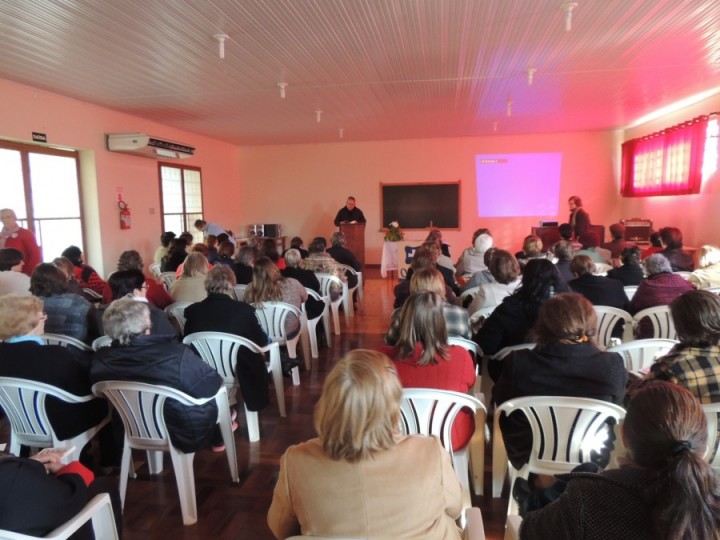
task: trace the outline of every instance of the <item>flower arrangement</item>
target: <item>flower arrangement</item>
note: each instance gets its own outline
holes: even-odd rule
[[[389,224],[387,233],[384,237],[385,241],[395,242],[403,240],[404,236],[397,221],[394,221]]]

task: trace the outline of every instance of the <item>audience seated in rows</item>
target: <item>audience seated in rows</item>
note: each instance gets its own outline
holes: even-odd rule
[[[50,333],[61,334],[72,337],[90,344],[99,334],[95,321],[95,307],[82,296],[67,292],[67,279],[64,273],[53,264],[41,263],[33,272],[31,279],[31,293],[42,300],[47,318],[45,325],[45,330]]]
[[[587,299],[576,293],[562,293],[546,301],[539,309],[538,317],[531,334],[536,347],[512,352],[503,361],[502,373],[493,388],[493,401],[499,405],[513,398],[529,396],[570,396],[591,398],[622,404],[627,380],[627,375],[622,357],[618,353],[603,352],[597,346],[594,340],[598,322],[593,306]],[[524,413],[517,411],[508,416],[500,417],[500,424],[509,460],[518,469],[528,461],[532,444],[532,432]],[[606,466],[609,452],[604,452],[601,466]]]
[[[190,348],[178,342],[174,335],[150,335],[151,326],[150,315],[147,304],[127,298],[122,298],[113,302],[104,313],[103,323],[106,334],[113,340],[111,346],[101,348],[95,352],[90,370],[91,383],[110,380],[130,381],[169,386],[196,398],[204,398],[214,396],[223,384],[221,376],[196,355]],[[218,410],[214,400],[203,405],[187,406],[168,399],[163,405],[170,438],[174,446],[184,452],[196,452],[212,443],[219,451],[224,450],[220,433],[216,425]]]
[[[435,244],[439,251],[436,262],[443,270],[447,269],[455,276],[456,270],[455,266],[449,255],[446,255],[443,249],[442,236],[439,230],[433,229],[428,235],[424,243],[427,244]]]
[[[269,344],[269,339],[258,320],[253,306],[236,300],[232,297],[236,283],[233,271],[225,265],[218,265],[208,273],[205,284],[208,297],[185,308],[185,336],[198,332],[222,332],[239,336],[248,339],[261,347]],[[267,369],[263,355],[253,353],[243,347],[238,352],[236,363],[236,372],[243,400],[250,411],[259,411],[269,405]]]
[[[670,262],[662,254],[658,253],[650,256],[645,262],[648,277],[641,282],[630,303],[630,312],[633,316],[640,311],[651,307],[668,305],[681,294],[694,289],[693,284],[681,276],[672,272]],[[652,337],[653,331],[651,321],[641,320],[636,330],[636,335],[639,339]]]
[[[567,283],[575,277],[570,270],[570,264],[574,254],[574,248],[572,242],[567,240],[561,240],[554,245],[553,250],[556,260],[556,267],[562,279]]]
[[[612,238],[610,242],[600,244],[602,248],[610,251],[611,257],[613,259],[619,259],[624,249],[634,246],[636,245],[625,240],[625,232],[626,230],[624,225],[620,223],[615,223],[609,227],[609,231]]]
[[[473,235],[471,247],[465,249],[456,263],[456,275],[468,278],[472,276],[476,273],[488,268],[484,261],[485,252],[493,246],[493,239],[487,228],[482,228],[475,231]]]
[[[290,247],[281,255],[284,257],[289,249],[296,249],[300,254],[302,259],[308,258],[309,252],[303,248],[304,243],[301,237],[295,236],[290,241]]]
[[[406,275],[406,279],[402,280],[395,286],[394,291],[395,300],[393,305],[394,309],[401,308],[410,293],[411,282],[414,272],[424,268],[435,268],[438,272],[442,272],[435,263],[433,255],[426,245],[421,245],[414,252],[412,261]],[[445,298],[448,303],[458,305],[458,300],[454,291],[447,283],[444,276],[441,274],[446,291]]]
[[[183,265],[182,275],[172,285],[169,292],[174,302],[197,302],[203,300],[207,295],[205,287],[205,280],[208,270],[208,262],[206,257],[202,253],[194,251],[188,255]]]
[[[610,306],[628,311],[630,303],[624,290],[623,282],[603,276],[594,275],[595,269],[595,264],[589,256],[580,254],[575,256],[571,262],[571,271],[577,277],[568,283],[572,290],[584,296],[595,306]]]
[[[22,272],[24,264],[22,251],[14,248],[5,248],[0,250],[0,296],[8,294],[30,295],[30,277]]]
[[[438,270],[432,267],[424,267],[414,272],[410,281],[408,294],[412,295],[424,291],[433,292],[443,300],[443,313],[447,334],[453,337],[460,337],[468,339],[472,336],[468,312],[458,305],[448,302],[445,295],[447,288]],[[401,316],[402,308],[408,302],[407,298],[402,307],[393,311],[391,325],[385,337],[385,343],[392,346],[396,345],[401,331]]]
[[[150,277],[145,280],[145,297],[148,301],[159,309],[163,309],[174,302],[166,290],[164,285]],[[134,250],[127,250],[120,254],[117,265],[117,271],[136,270],[143,273],[144,266],[143,261],[138,251]],[[113,293],[109,284],[113,274],[110,275],[103,291],[103,303],[108,304],[113,300],[118,298]]]
[[[89,374],[92,356],[78,351],[76,355],[67,348],[57,345],[46,345],[38,336],[45,333],[46,316],[43,310],[43,300],[34,296],[11,295],[0,296],[0,376],[20,378],[52,385],[79,397],[92,395]],[[108,405],[104,399],[93,399],[85,403],[73,404],[51,398],[45,403],[51,426],[60,440],[70,439],[98,424],[108,415]],[[40,268],[42,264],[35,269],[34,276]]]
[[[694,264],[692,256],[683,250],[683,236],[681,231],[675,227],[665,227],[660,230],[660,237],[664,248],[660,253],[666,257],[670,263],[673,272],[682,271],[692,272],[694,269]]]
[[[349,353],[335,365],[326,378],[322,395],[315,409],[315,426],[319,437],[288,448],[280,460],[280,470],[267,520],[275,538],[281,539],[300,534],[365,538],[426,538],[436,540],[460,540],[460,532],[455,522],[462,510],[462,492],[449,457],[436,437],[403,436],[398,433],[402,388],[393,365],[387,357],[375,351],[356,350]]]
[[[636,286],[640,284],[644,278],[644,273],[643,269],[640,265],[641,255],[641,249],[637,246],[631,246],[623,249],[621,256],[622,265],[607,272],[607,278],[615,279],[622,282],[624,286]]]
[[[288,278],[292,278],[296,280],[307,289],[313,290],[319,294],[321,293],[319,281],[315,273],[302,267],[303,261],[301,254],[297,249],[293,248],[285,252],[286,268],[280,271],[283,277]],[[321,315],[324,310],[325,303],[309,296],[305,303],[308,319],[314,319]]]
[[[641,388],[630,398],[622,430],[629,455],[619,469],[606,470],[598,474],[578,473],[564,476],[568,483],[566,490],[554,503],[525,517],[521,524],[519,534],[521,540],[574,540],[579,538],[653,540],[658,538],[677,539],[704,539],[717,538],[720,519],[720,488],[717,477],[704,458],[708,444],[707,421],[702,407],[687,390],[663,382],[652,382]]]
[[[524,269],[520,286],[509,296],[504,299],[487,319],[474,338],[486,356],[493,355],[505,347],[526,343],[530,338],[528,334],[535,323],[540,306],[557,293],[567,291],[568,287],[563,281],[553,263],[546,259],[533,259],[528,261]],[[488,369],[491,377],[496,381],[502,369],[502,362],[490,362]]]
[[[171,231],[167,231],[161,234],[160,240],[161,244],[155,251],[153,258],[153,263],[161,265],[164,257],[168,256],[168,251],[172,240],[176,239],[176,234]]]
[[[520,284],[520,267],[518,262],[514,256],[509,252],[504,250],[496,250],[490,260],[489,269],[494,279],[493,282],[481,285],[476,296],[467,308],[468,314],[472,317],[477,310],[498,306],[503,299],[513,293]]]
[[[405,388],[432,388],[466,393],[474,384],[476,376],[474,363],[468,351],[461,347],[448,345],[448,335],[444,313],[444,302],[441,296],[430,291],[414,292],[407,300],[400,312],[400,330],[395,346],[385,346],[379,350],[393,360],[400,380]],[[452,445],[456,450],[465,446],[473,435],[475,429],[473,415],[470,411],[461,411],[452,427]]]
[[[684,293],[670,304],[671,313],[680,343],[674,347],[668,354],[656,360],[647,376],[652,379],[661,379],[684,386],[703,403],[720,402],[720,349],[718,345],[720,340],[720,297],[707,291],[695,290]]]
[[[580,236],[579,239],[583,248],[577,251],[575,255],[587,255],[593,262],[611,265],[612,261],[611,252],[608,250],[600,247],[600,241],[597,233],[591,231],[587,231]]]
[[[713,245],[703,245],[698,252],[698,268],[692,272],[688,280],[698,288],[720,287],[720,248]]]
[[[106,283],[97,273],[93,268],[85,264],[82,251],[76,246],[70,246],[62,252],[62,256],[67,258],[74,264],[74,277],[83,288],[89,289],[101,296]]]

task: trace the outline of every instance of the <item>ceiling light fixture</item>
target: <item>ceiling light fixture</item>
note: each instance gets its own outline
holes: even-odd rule
[[[317,124],[321,122],[321,118],[323,111],[321,110],[315,110],[314,112],[315,114]]]
[[[288,83],[284,82],[280,82],[276,84],[279,87],[280,91],[280,95],[281,99],[285,99],[286,97],[286,89],[288,85]]]
[[[526,70],[527,76],[528,85],[531,86],[533,85],[534,75],[537,70],[535,68],[530,67]]]
[[[224,44],[225,40],[229,38],[229,36],[225,34],[219,33],[214,35],[214,38],[218,41],[219,53],[219,58],[224,60],[225,56],[225,46]]]
[[[570,2],[562,4],[561,8],[565,13],[565,31],[570,32],[572,28],[572,13],[575,8],[578,7],[578,3],[574,2]]]

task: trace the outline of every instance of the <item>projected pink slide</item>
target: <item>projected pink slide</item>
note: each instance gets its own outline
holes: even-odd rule
[[[478,217],[512,217],[531,216],[556,218],[558,214],[562,153],[532,153],[530,154],[508,154],[476,155],[476,169],[478,208]]]

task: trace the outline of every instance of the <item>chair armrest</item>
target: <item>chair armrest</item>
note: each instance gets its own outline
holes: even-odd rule
[[[504,540],[519,540],[519,532],[522,521],[521,517],[517,515],[510,515],[507,517],[506,526]]]
[[[465,520],[466,524],[463,536],[464,540],[485,540],[484,526],[480,509],[476,507],[472,507],[465,510]]]
[[[92,520],[96,538],[111,540],[118,538],[110,497],[107,493],[103,493],[97,495],[87,503],[81,511],[69,521],[54,530],[45,537],[52,538],[63,539],[68,538],[87,522]]]

